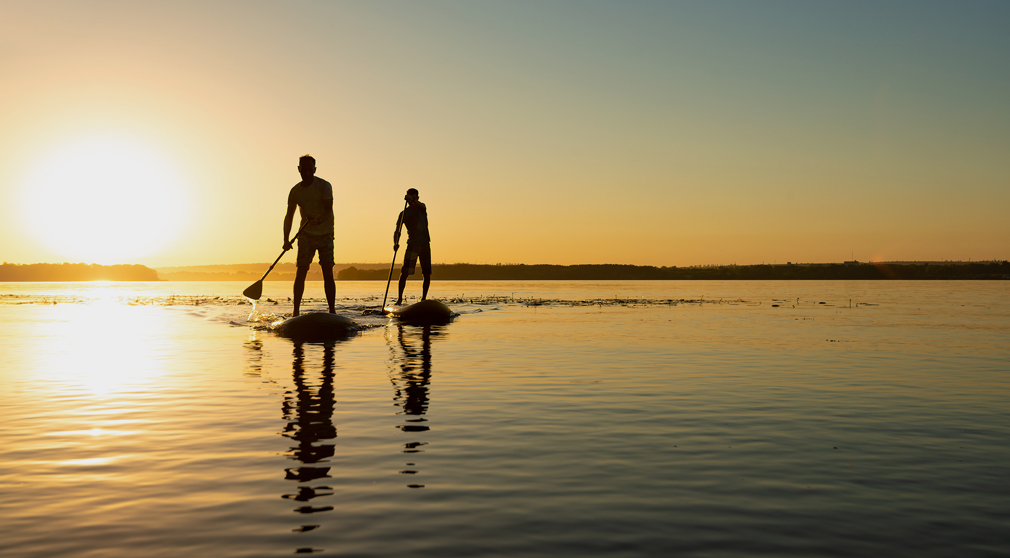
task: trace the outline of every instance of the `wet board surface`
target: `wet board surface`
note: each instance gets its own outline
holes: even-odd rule
[[[450,321],[453,315],[451,309],[440,301],[428,299],[406,306],[399,306],[389,305],[384,308],[384,311],[391,316],[407,322],[426,323],[444,323]]]
[[[358,330],[357,324],[352,320],[341,315],[325,313],[309,313],[288,319],[275,326],[274,330],[278,335],[296,340],[314,342],[345,338],[355,334]]]

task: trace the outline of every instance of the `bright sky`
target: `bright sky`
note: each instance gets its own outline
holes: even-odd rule
[[[30,2],[0,0],[0,260],[20,263],[72,261],[161,265],[269,262],[280,252],[287,191],[298,181],[297,156],[310,152],[336,191],[337,262],[385,262],[392,255],[391,232],[406,189],[415,186],[428,206],[435,262],[506,263],[619,263],[664,265],[861,260],[1007,259],[1010,247],[1010,1],[949,2],[669,1],[300,1]]]

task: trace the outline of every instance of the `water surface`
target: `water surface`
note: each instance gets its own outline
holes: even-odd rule
[[[447,326],[411,327],[360,312],[381,302],[381,283],[338,283],[339,310],[367,327],[352,339],[326,344],[296,344],[250,326],[239,283],[0,284],[0,342],[3,352],[0,440],[0,552],[5,556],[268,556],[310,553],[326,556],[867,556],[990,556],[1010,553],[1004,532],[1010,516],[1010,282],[549,282],[436,282],[431,289],[462,314]],[[290,312],[286,283],[267,283],[259,312]],[[319,285],[308,285],[307,294],[321,298]],[[323,309],[322,299],[311,298],[308,308]]]

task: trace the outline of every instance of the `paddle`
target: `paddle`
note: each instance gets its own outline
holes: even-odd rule
[[[261,279],[243,291],[243,295],[248,298],[254,300],[259,300],[262,294],[263,281],[276,265],[283,256],[288,250],[284,249],[266,272]],[[290,241],[293,244],[303,230],[312,220],[310,219],[303,224]]]
[[[395,247],[392,260],[383,301],[382,306],[382,312],[386,314],[385,308],[385,304],[388,296],[388,292],[391,281],[391,279],[395,265],[397,249],[398,249],[398,241]],[[405,201],[404,208],[399,217],[396,229],[397,233],[399,233],[404,213],[407,207],[409,202]]]

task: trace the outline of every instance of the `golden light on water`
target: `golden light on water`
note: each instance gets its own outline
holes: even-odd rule
[[[182,230],[187,221],[186,184],[179,170],[161,153],[137,139],[108,133],[98,133],[72,138],[43,153],[32,163],[20,185],[24,227],[38,240],[68,261],[92,263],[131,263],[136,258],[148,256],[167,246]]]
[[[38,322],[35,338],[39,344],[32,372],[68,394],[82,391],[89,392],[90,396],[102,398],[119,391],[128,391],[147,385],[165,373],[162,360],[157,357],[163,344],[170,342],[163,330],[165,317],[153,312],[143,312],[115,300],[111,296],[99,298],[89,304],[61,305],[53,309],[52,319]]]

